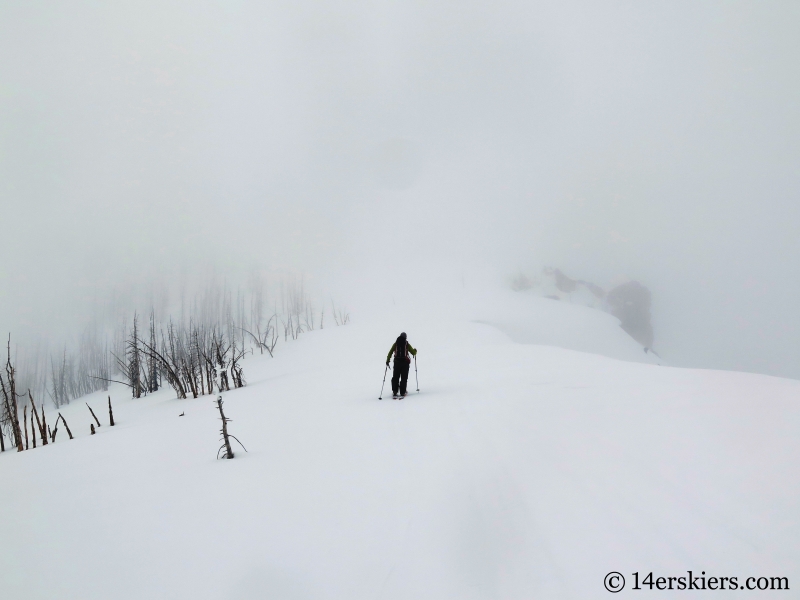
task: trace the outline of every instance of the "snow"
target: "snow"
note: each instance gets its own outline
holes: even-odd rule
[[[129,399],[123,386],[110,388],[117,427],[108,427],[104,393],[86,398],[105,425],[89,436],[90,413],[81,400],[61,409],[77,439],[70,441],[61,427],[56,443],[33,451],[0,454],[0,597],[12,599],[208,599],[607,598],[602,579],[610,571],[679,576],[690,570],[721,576],[786,576],[793,587],[800,586],[800,382],[744,373],[683,369],[640,363],[642,350],[603,312],[501,291],[476,301],[424,309],[389,304],[343,327],[326,327],[279,347],[274,359],[256,356],[244,362],[248,387],[223,394],[231,431],[248,447],[246,453],[234,443],[235,460],[216,460],[219,420],[212,396],[178,401],[169,389],[139,400]],[[386,351],[402,329],[418,351],[420,393],[400,401],[378,400]],[[413,367],[409,387],[416,390]]]

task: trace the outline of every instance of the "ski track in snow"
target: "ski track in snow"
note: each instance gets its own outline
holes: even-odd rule
[[[485,307],[466,318],[387,317],[309,333],[279,348],[275,358],[252,357],[244,363],[248,387],[224,394],[230,429],[249,449],[236,448],[234,461],[215,461],[219,424],[212,396],[178,401],[170,389],[133,401],[121,386],[111,388],[117,426],[88,436],[90,416],[82,400],[61,409],[76,436],[30,452],[0,454],[0,582],[2,599],[257,598],[438,598],[607,598],[602,579],[609,571],[679,576],[691,569],[718,576],[787,576],[794,587],[800,586],[800,382],[757,375],[660,367],[533,343],[558,332],[558,319],[570,319],[573,309],[534,302],[542,311],[539,321],[521,314],[517,297],[492,312]],[[418,349],[421,393],[378,402],[382,359],[401,328]],[[586,327],[596,339],[576,337],[574,326],[561,346],[607,348],[609,356],[646,356],[603,315]],[[100,416],[106,401],[104,393],[86,398]],[[680,592],[661,592],[659,598],[683,597]],[[593,316],[576,306],[582,323]],[[772,593],[747,592],[748,599]]]

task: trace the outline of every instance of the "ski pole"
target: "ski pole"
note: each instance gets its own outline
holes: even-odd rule
[[[382,395],[385,384],[385,381],[386,375],[388,371],[388,363],[385,368],[384,376],[382,385],[381,392],[379,398],[379,400],[382,400]]]
[[[417,367],[416,356],[414,357],[415,367],[415,374],[417,385],[417,390],[415,391],[419,392],[418,374]]]

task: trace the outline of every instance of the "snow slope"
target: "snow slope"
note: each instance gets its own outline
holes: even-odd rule
[[[90,414],[81,401],[62,410],[77,437],[29,452],[0,454],[0,597],[12,599],[218,599],[604,598],[603,577],[610,571],[678,576],[691,569],[719,576],[787,576],[794,590],[800,586],[800,382],[750,374],[669,368],[529,343],[528,324],[515,322],[512,308],[498,300],[425,312],[391,305],[347,326],[313,332],[281,347],[275,359],[253,358],[246,361],[247,388],[224,394],[231,430],[248,448],[231,461],[215,460],[219,423],[211,397],[177,401],[170,389],[134,402],[123,388],[111,388],[118,425],[88,436]],[[378,400],[385,353],[401,329],[419,350],[419,393],[402,401]],[[88,400],[99,414],[106,397],[96,394]],[[684,597],[680,592],[659,592],[658,598]],[[748,599],[776,593],[748,592]]]

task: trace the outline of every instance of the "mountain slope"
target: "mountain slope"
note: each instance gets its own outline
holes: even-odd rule
[[[248,447],[231,461],[215,461],[219,424],[211,396],[177,401],[170,389],[141,400],[124,399],[125,388],[112,388],[117,425],[89,437],[89,410],[79,401],[62,410],[77,436],[31,452],[0,454],[0,578],[7,598],[467,598],[604,598],[603,578],[609,570],[683,576],[688,569],[719,576],[786,576],[798,583],[800,556],[800,382],[747,374],[680,369],[628,362],[551,346],[516,343],[497,328],[476,320],[498,320],[481,308],[411,317],[398,308],[346,326],[309,333],[282,347],[274,360],[257,357],[246,360],[247,388],[224,394],[231,431]],[[402,401],[378,401],[384,356],[402,328],[418,351],[420,392]],[[105,396],[88,398],[98,414]],[[409,388],[416,389],[413,367]]]

